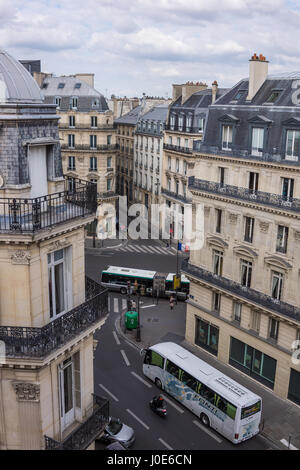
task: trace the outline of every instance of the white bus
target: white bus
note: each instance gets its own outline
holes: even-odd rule
[[[182,347],[172,342],[165,342],[153,346],[145,350],[143,369],[144,375],[151,379],[157,386],[171,395],[199,417],[203,424],[214,429],[231,441],[236,444],[255,436],[258,432],[261,419],[262,403],[261,398],[197,357]]]
[[[176,273],[163,273],[133,268],[114,266],[109,266],[101,272],[101,285],[111,290],[118,291],[122,294],[127,294],[128,280],[132,288],[136,281],[139,285],[143,285],[146,295],[156,295],[157,283],[159,284],[159,296],[168,297],[172,295],[176,295],[176,291],[173,287],[173,278]],[[177,298],[180,300],[186,300],[189,292],[189,288],[190,282],[182,273],[181,278],[181,286],[177,290]]]

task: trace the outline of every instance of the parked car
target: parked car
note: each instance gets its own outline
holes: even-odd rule
[[[105,427],[103,436],[101,437],[101,441],[107,443],[118,442],[122,445],[127,448],[134,444],[135,438],[134,430],[130,427],[121,422],[121,420],[117,418],[110,417],[108,425]]]
[[[116,451],[121,450],[127,450],[127,448],[119,442],[117,441],[110,443],[109,445],[105,447],[105,450],[112,450]]]

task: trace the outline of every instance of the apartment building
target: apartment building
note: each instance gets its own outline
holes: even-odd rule
[[[161,182],[162,174],[163,144],[163,133],[168,111],[168,105],[164,104],[152,108],[140,117],[137,123],[135,134],[135,143],[134,194],[135,201],[142,203],[148,214],[144,214],[150,222],[151,218],[151,205],[160,203]]]
[[[203,82],[190,82],[180,85],[173,85],[173,99],[170,105],[167,120],[164,137],[163,150],[162,182],[161,195],[161,203],[166,203],[169,213],[169,218],[161,217],[160,228],[166,231],[170,230],[171,236],[177,235],[177,238],[183,239],[183,222],[180,227],[175,228],[176,220],[180,221],[184,214],[184,205],[191,202],[191,195],[188,188],[188,174],[193,172],[195,156],[193,152],[193,148],[198,145],[202,138],[205,126],[209,106],[217,100],[227,90],[218,88],[216,80],[210,90]],[[171,227],[164,227],[165,223]]]
[[[27,70],[5,51],[1,50],[0,57],[0,233],[0,449],[81,449],[92,448],[96,437],[101,434],[109,418],[109,402],[94,394],[93,365],[93,333],[104,324],[108,311],[107,291],[85,276],[84,257],[84,227],[94,219],[97,206],[97,191],[94,183],[63,175],[56,104],[44,103],[40,88]]]
[[[202,248],[191,252],[189,262],[184,265],[183,271],[191,281],[190,296],[187,307],[186,328],[186,339],[193,344],[214,354],[220,361],[230,364],[272,390],[276,395],[300,404],[300,364],[295,358],[295,350],[300,349],[300,292],[299,288],[300,252],[300,127],[299,73],[268,75],[268,63],[263,55],[254,54],[249,62],[249,77],[240,81],[209,108],[204,136],[198,150],[193,153],[196,162],[193,176],[188,180],[193,204],[204,205],[204,226],[205,240]]]

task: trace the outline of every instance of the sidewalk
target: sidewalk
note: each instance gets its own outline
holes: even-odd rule
[[[174,310],[170,311],[169,301],[165,299],[159,299],[158,305],[149,297],[145,297],[140,300],[144,302],[140,306],[141,343],[136,341],[136,330],[129,331],[127,330],[125,334],[124,322],[120,326],[120,316],[116,321],[116,329],[120,335],[140,349],[146,348],[159,342],[170,341],[177,343],[189,350],[200,358],[252,391],[262,397],[263,405],[262,428],[261,435],[267,439],[277,449],[287,450],[287,444],[290,438],[291,449],[295,448],[300,450],[300,407],[287,400],[276,397],[272,391],[265,387],[255,380],[231,366],[218,361],[216,357],[202,349],[188,343],[185,339],[185,314],[186,306],[184,302],[179,302],[175,305]],[[280,441],[285,439],[285,445]]]

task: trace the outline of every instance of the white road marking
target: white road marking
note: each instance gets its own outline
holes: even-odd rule
[[[139,418],[130,410],[128,409],[125,410],[130,414],[142,425],[148,430],[150,429],[149,426],[148,426]]]
[[[145,380],[133,371],[130,373],[149,388],[152,388],[152,385],[150,384]]]
[[[126,299],[122,299],[122,310],[128,309],[127,308],[127,300]]]
[[[128,359],[124,350],[121,350],[121,353],[127,366],[130,366],[130,363]]]
[[[152,304],[150,305],[146,305],[140,308],[146,308],[156,306],[156,304]]]
[[[157,255],[157,252],[155,248],[156,247],[150,246],[146,247],[149,249],[151,253],[156,253]]]
[[[119,300],[118,298],[114,298],[114,313],[118,313],[119,311]]]
[[[174,449],[161,438],[158,439],[167,449],[172,450]]]
[[[290,446],[288,443],[288,441],[284,439],[280,439],[282,440],[280,442],[284,444],[284,445],[288,447],[288,445],[290,450],[298,450],[297,448],[290,443]]]
[[[203,425],[197,421],[195,420],[193,420],[193,423],[197,426],[203,431],[205,432],[209,435],[219,443],[223,442],[222,441],[222,439],[221,439],[208,429]]]
[[[116,401],[118,402],[119,400],[116,396],[111,393],[108,389],[101,384],[98,385],[109,395]]]
[[[153,252],[151,251],[150,247],[144,246],[146,245],[142,245],[142,248],[148,252],[151,253]]]
[[[178,406],[175,404],[169,399],[164,395],[162,395],[165,401],[175,408],[176,410],[182,414],[183,412],[184,414],[184,410],[183,410]]]
[[[128,246],[128,250],[130,248],[132,250],[139,253],[141,252],[137,249],[136,248],[136,247],[132,245],[131,244],[129,248]]]
[[[117,344],[118,345],[120,345],[120,342],[118,337],[115,331],[112,332],[114,337]]]
[[[120,249],[119,247],[117,251],[127,252],[129,250],[125,247],[121,247]]]
[[[165,255],[168,253],[165,249],[157,247],[156,246],[156,250],[157,250]]]

